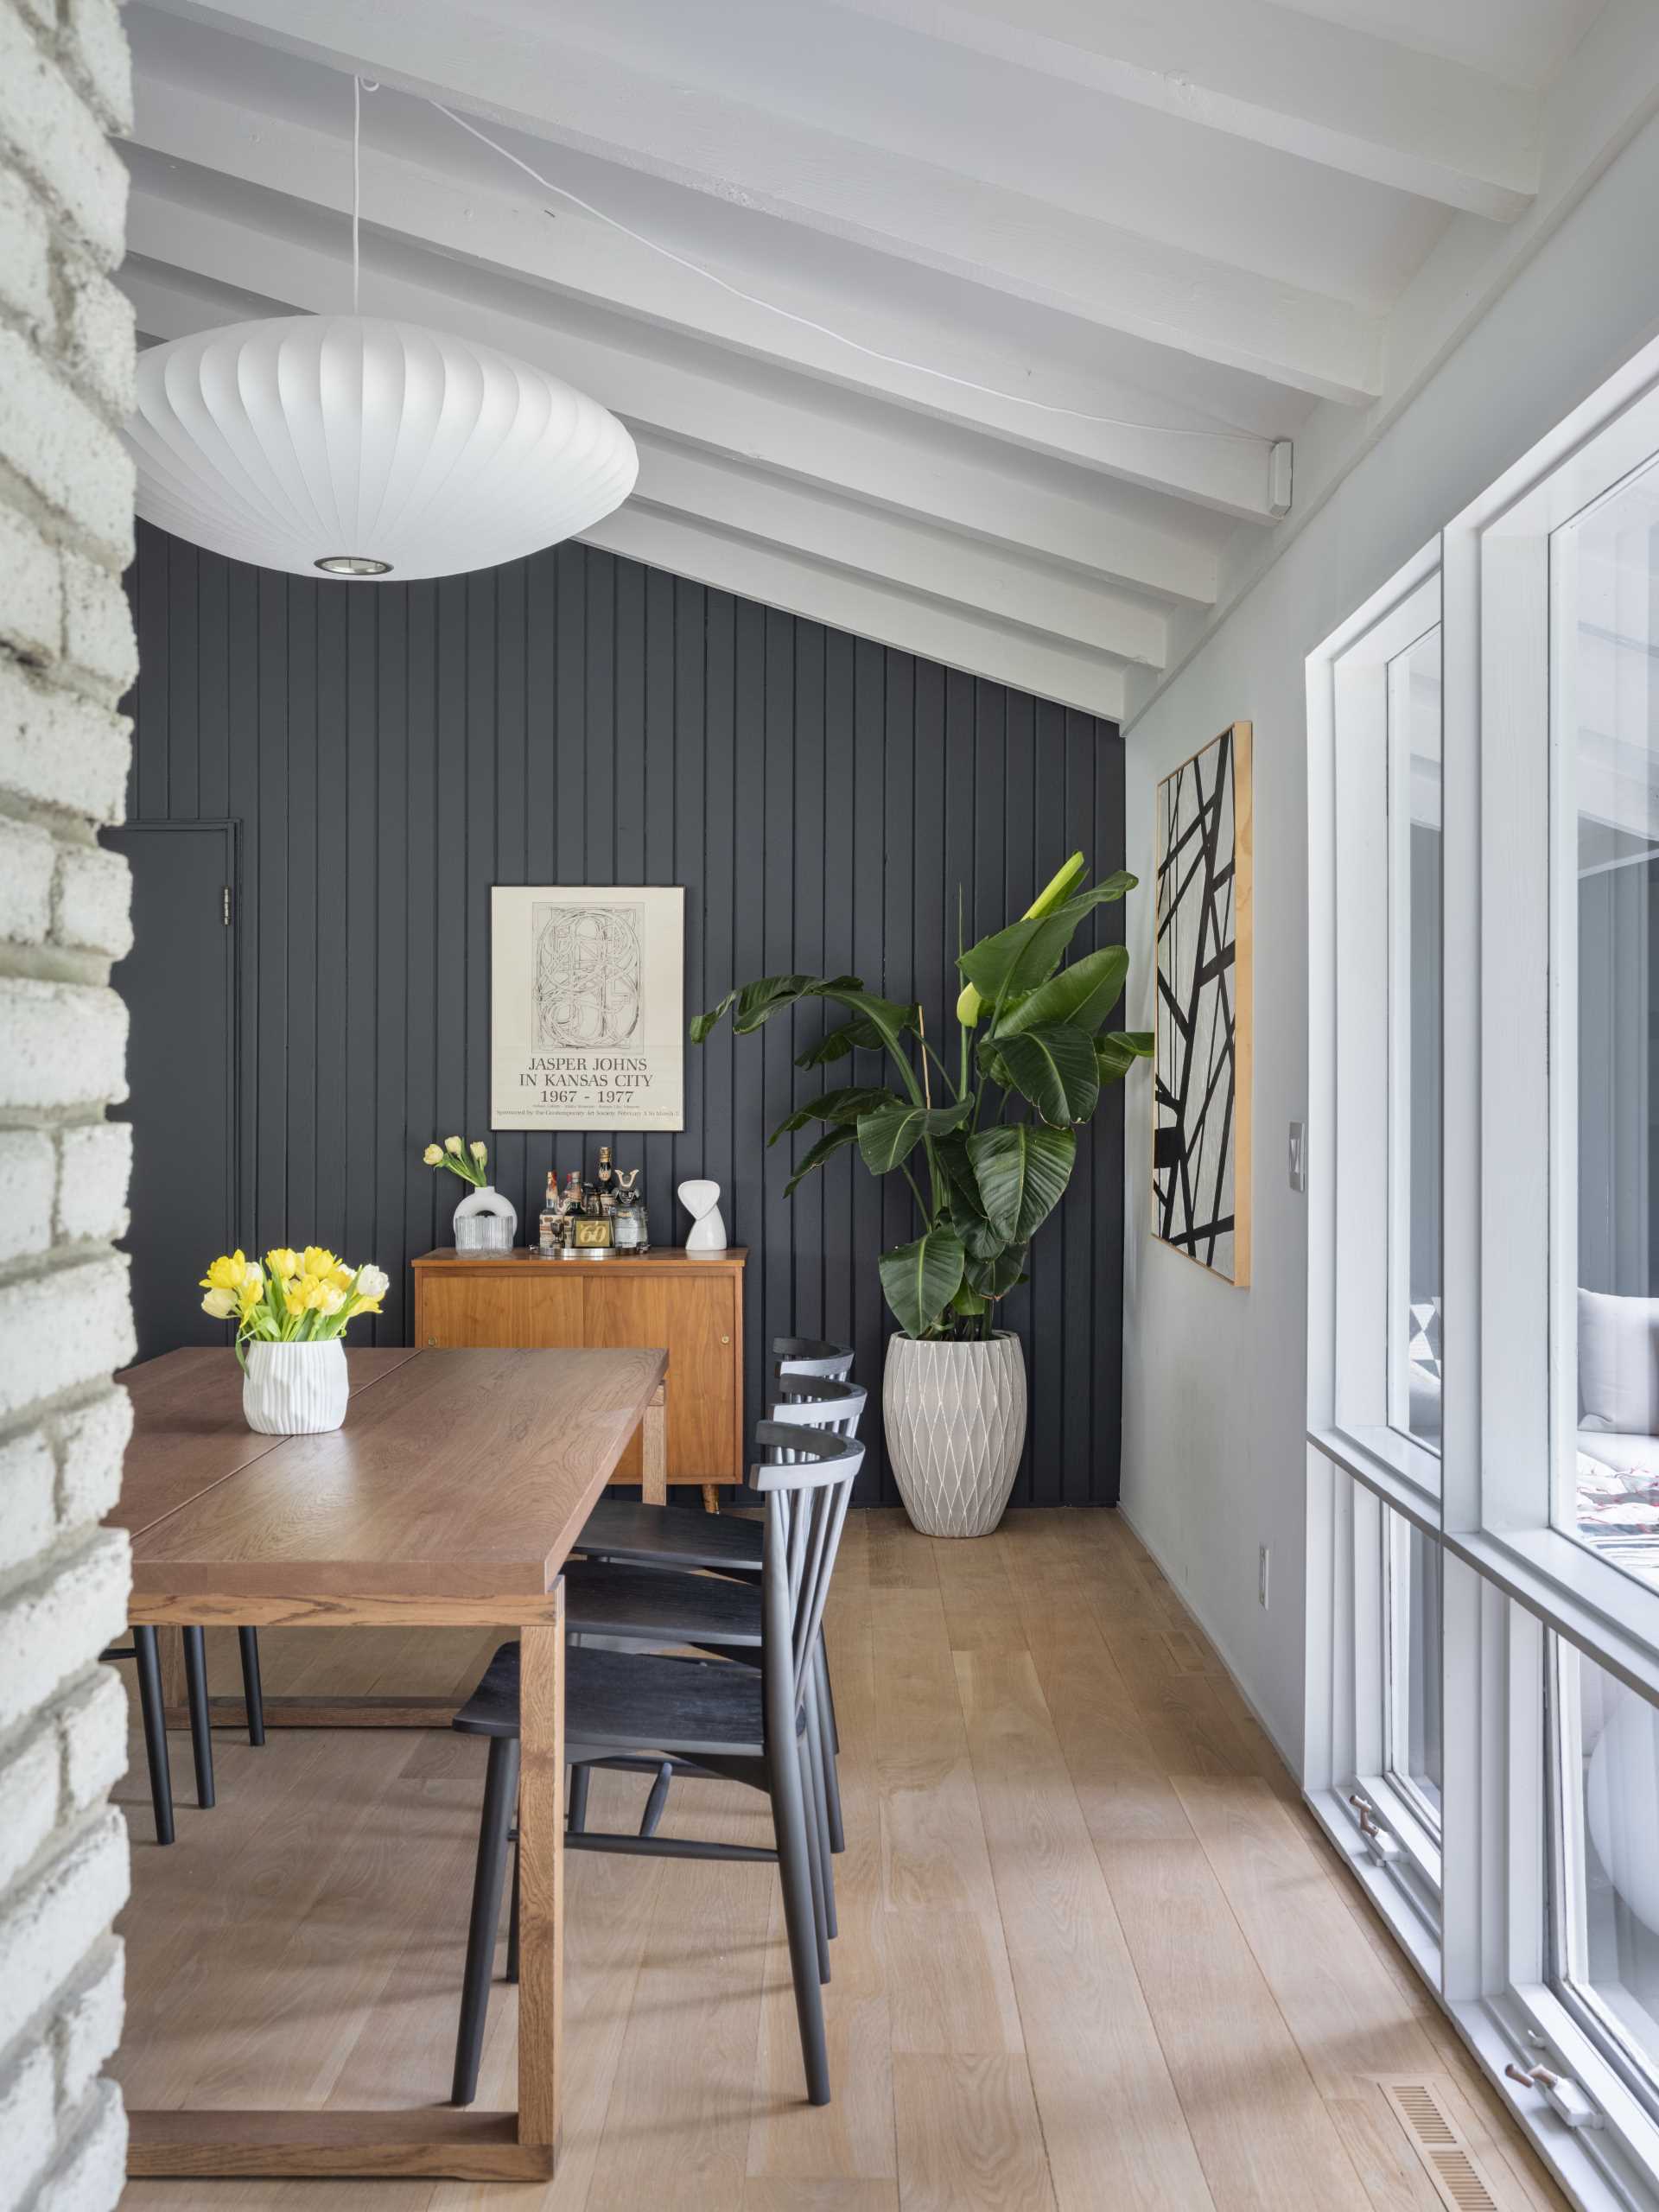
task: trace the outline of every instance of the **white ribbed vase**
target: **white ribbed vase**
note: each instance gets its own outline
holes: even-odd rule
[[[999,1332],[987,1341],[927,1343],[897,1333],[889,1339],[883,1386],[883,1419],[888,1454],[907,1514],[918,1530],[933,1536],[982,1536],[995,1528],[1005,1510],[1022,1452],[1027,1424],[1027,1384],[1022,1346],[1012,1333]]]
[[[347,1370],[343,1344],[338,1338],[317,1343],[252,1343],[247,1345],[243,1399],[245,1416],[251,1430],[266,1434],[291,1435],[337,1430],[343,1423],[348,1398]]]

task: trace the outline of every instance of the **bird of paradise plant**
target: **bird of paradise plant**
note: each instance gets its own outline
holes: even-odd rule
[[[1077,1128],[1092,1118],[1103,1086],[1120,1080],[1154,1048],[1151,1033],[1105,1030],[1128,978],[1128,953],[1110,944],[1061,966],[1076,933],[1099,905],[1122,899],[1138,880],[1121,871],[1085,889],[1085,855],[1074,852],[1019,920],[959,952],[958,1050],[954,1074],[927,1039],[924,1008],[868,992],[857,976],[778,975],[742,985],[690,1023],[691,1041],[702,1044],[729,1012],[734,1033],[747,1033],[804,1001],[829,1000],[851,1016],[796,1058],[797,1067],[816,1070],[865,1050],[882,1051],[900,1084],[846,1084],[798,1106],[772,1133],[769,1144],[818,1120],[830,1126],[797,1163],[786,1194],[844,1147],[855,1145],[872,1173],[902,1173],[913,1197],[922,1234],[879,1258],[884,1298],[904,1333],[919,1338],[989,1337],[998,1301],[1025,1281],[1029,1240],[1065,1195],[1075,1164]]]
[[[236,1351],[244,1367],[248,1342],[324,1342],[341,1336],[349,1322],[359,1315],[378,1313],[391,1278],[372,1264],[355,1267],[323,1248],[308,1247],[302,1252],[276,1247],[266,1253],[264,1266],[240,1249],[213,1260],[200,1281],[202,1310],[215,1319],[237,1321]]]

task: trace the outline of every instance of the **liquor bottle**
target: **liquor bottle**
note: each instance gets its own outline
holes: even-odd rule
[[[538,1221],[538,1255],[544,1258],[556,1255],[563,1240],[563,1224],[558,1210],[558,1197],[556,1173],[550,1169],[547,1177],[545,1203]]]
[[[608,1146],[601,1146],[597,1173],[596,1198],[599,1210],[604,1213],[609,1213],[617,1194],[612,1187],[613,1175],[611,1153]]]
[[[613,1216],[613,1234],[615,1249],[639,1254],[648,1249],[647,1217],[644,1197],[638,1185],[641,1170],[617,1171],[619,1193]]]

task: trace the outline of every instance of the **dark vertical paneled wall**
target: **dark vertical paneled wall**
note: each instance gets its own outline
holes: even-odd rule
[[[959,893],[968,938],[1016,917],[1068,850],[1083,846],[1100,874],[1124,861],[1122,747],[1114,725],[575,543],[474,576],[395,587],[315,582],[226,562],[141,524],[134,581],[141,662],[130,816],[136,821],[233,819],[239,826],[240,1218],[249,1249],[318,1240],[391,1273],[382,1341],[408,1340],[410,1256],[447,1241],[459,1185],[419,1163],[431,1136],[488,1132],[489,889],[493,883],[683,883],[687,892],[687,1015],[739,982],[771,970],[851,971],[944,1022],[955,1000]],[[786,1201],[791,1140],[766,1149],[766,1133],[818,1079],[793,1071],[791,1056],[823,1025],[816,1008],[751,1037],[688,1048],[685,1132],[614,1140],[622,1165],[642,1161],[657,1241],[683,1239],[677,1181],[706,1173],[722,1184],[733,1238],[753,1248],[746,1288],[752,1399],[774,1333],[855,1338],[860,1376],[877,1385],[887,1330],[874,1256],[912,1232],[903,1181],[877,1185],[846,1153]],[[1032,1281],[1004,1309],[1028,1347],[1033,1418],[1016,1502],[1111,1503],[1118,1484],[1122,1209],[1121,1106],[1111,1093],[1082,1147],[1071,1195],[1034,1243]],[[494,1181],[524,1210],[538,1203],[550,1166],[591,1166],[607,1133],[492,1136]],[[868,1498],[895,1498],[873,1420]],[[1106,908],[1098,941],[1122,931],[1122,907]]]

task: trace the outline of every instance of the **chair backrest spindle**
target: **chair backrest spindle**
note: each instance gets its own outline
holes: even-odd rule
[[[767,1516],[762,1577],[768,1727],[792,1732],[806,1686],[807,1671],[819,1632],[836,1553],[853,1486],[864,1457],[862,1445],[810,1423],[762,1422],[755,1435],[765,1461],[751,1470],[750,1483],[766,1496]]]

